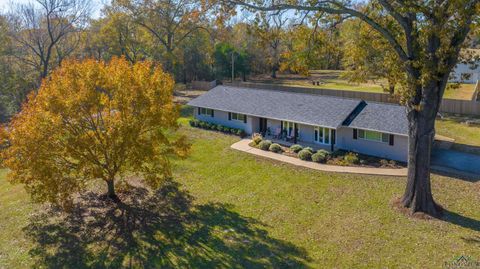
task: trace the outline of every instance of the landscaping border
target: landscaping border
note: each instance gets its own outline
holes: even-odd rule
[[[407,168],[385,168],[363,167],[357,167],[341,166],[324,164],[306,161],[301,160],[297,158],[284,155],[268,151],[264,151],[256,148],[254,148],[249,145],[252,140],[248,139],[243,139],[231,145],[231,148],[237,150],[263,157],[295,165],[321,171],[330,172],[347,173],[356,174],[375,175],[386,176],[407,177]]]

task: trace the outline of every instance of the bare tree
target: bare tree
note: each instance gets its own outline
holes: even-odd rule
[[[78,44],[78,33],[87,25],[91,10],[91,4],[90,0],[38,0],[25,4],[16,4],[9,15],[10,22],[12,26],[11,37],[16,41],[17,47],[16,56],[27,64],[38,70],[40,79],[46,77],[53,66],[58,65],[64,58],[69,56]]]
[[[409,132],[408,179],[404,195],[401,200],[403,206],[409,208],[413,212],[421,212],[434,216],[440,216],[443,210],[434,201],[431,190],[430,171],[430,163],[431,151],[435,134],[435,119],[439,109],[448,80],[449,75],[458,60],[460,50],[472,27],[474,21],[479,19],[480,9],[480,0],[461,0],[457,1],[441,0],[370,0],[359,6],[358,1],[330,0],[277,0],[260,1],[254,0],[225,0],[227,5],[239,5],[261,11],[296,10],[304,13],[323,14],[335,14],[342,17],[355,17],[360,19],[378,32],[388,43],[398,56],[398,62],[407,77],[406,88],[403,94],[409,122]],[[401,29],[399,33],[392,29],[391,21]]]

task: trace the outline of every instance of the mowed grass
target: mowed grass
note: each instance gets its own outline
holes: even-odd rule
[[[0,268],[27,268],[30,264],[30,258],[28,251],[31,244],[25,237],[22,230],[28,223],[29,217],[33,213],[36,206],[31,203],[28,196],[21,185],[11,185],[6,179],[6,170],[2,169],[0,172]]]
[[[475,91],[475,84],[458,84],[458,87],[447,87],[444,94],[444,98],[449,99],[468,100],[472,100],[474,91]]]
[[[280,252],[286,256],[295,257],[297,267],[322,268],[438,268],[462,254],[480,260],[480,183],[434,175],[432,179],[433,192],[436,200],[448,210],[445,221],[412,219],[396,211],[391,205],[391,201],[402,193],[405,185],[405,178],[381,177],[327,173],[300,168],[260,158],[230,149],[231,144],[238,141],[238,137],[182,126],[182,131],[192,140],[192,153],[188,159],[173,162],[175,179],[194,197],[196,204],[216,203],[224,205],[264,231],[262,237],[275,242],[286,242],[301,250],[294,253]],[[6,182],[4,170],[0,175],[1,199],[0,268],[24,268],[30,265],[28,253],[31,244],[22,231],[35,207],[30,204],[27,196],[20,186],[13,187]],[[242,264],[263,264],[259,268],[288,267],[289,263],[281,263],[282,256],[272,256],[280,245],[272,243],[269,256],[264,244],[256,255],[255,245],[248,247],[235,247],[235,254],[250,253],[244,257],[259,259],[255,263],[217,264],[218,268],[242,268]],[[239,244],[249,245],[247,239]]]
[[[229,148],[238,138],[196,129],[186,131],[194,141],[191,159],[176,164],[176,177],[201,202],[213,201],[230,204],[241,214],[257,219],[265,224],[270,235],[281,240],[285,240],[305,249],[308,254],[308,265],[314,268],[436,268],[460,255],[469,255],[480,260],[480,211],[478,207],[480,184],[436,175],[432,177],[433,192],[437,201],[447,209],[446,221],[413,219],[403,215],[392,208],[391,201],[403,192],[405,185],[405,178],[378,177],[317,172],[259,158]]]
[[[441,135],[455,139],[455,143],[453,144],[453,148],[459,150],[480,154],[480,126],[476,125],[474,126],[472,125],[470,126],[465,123],[468,119],[472,120],[476,118],[469,118],[467,117],[447,115],[442,119],[437,119],[436,124],[436,132]]]
[[[266,75],[254,77],[250,79],[253,83],[254,82],[283,85],[283,86],[298,87],[305,87],[323,89],[341,90],[356,91],[376,93],[385,93],[382,85],[386,86],[387,84],[381,80],[371,80],[365,83],[356,83],[350,82],[344,77],[345,71],[341,70],[310,70],[310,76],[308,76],[289,74],[278,74],[277,79],[272,79]],[[475,89],[475,84],[459,84],[458,87],[447,87],[443,98],[463,100],[471,100]],[[320,82],[320,84],[316,86],[316,82]],[[315,85],[311,84],[315,81]]]

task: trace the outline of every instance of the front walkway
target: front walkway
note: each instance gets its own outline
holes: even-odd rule
[[[249,147],[250,139],[244,139],[232,145],[231,144],[231,148],[259,156],[268,158],[299,166],[322,171],[331,172],[349,173],[356,174],[376,175],[389,176],[400,176],[404,177],[407,176],[407,168],[394,169],[384,168],[356,167],[352,167],[332,165],[322,164],[308,161],[304,161],[297,158],[284,155],[268,151],[264,151],[250,146]]]

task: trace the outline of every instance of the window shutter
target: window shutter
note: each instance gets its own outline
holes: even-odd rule
[[[314,140],[317,141],[318,141],[318,131],[319,130],[315,129],[314,134]]]
[[[357,129],[353,129],[353,139],[357,139]]]
[[[201,113],[201,109],[202,108],[198,107],[198,115],[202,114]]]
[[[331,143],[333,146],[336,142],[336,130],[332,129],[331,134]]]
[[[392,134],[390,134],[389,139],[389,145],[392,146],[394,145],[394,135]]]
[[[211,113],[211,117],[214,117],[214,110],[212,108]]]
[[[247,123],[247,115],[244,115],[244,123]]]
[[[280,128],[282,132],[283,130],[283,121],[281,121],[281,128]]]
[[[229,112],[228,115],[228,119],[230,122],[231,119],[231,115],[232,117],[231,112]]]

